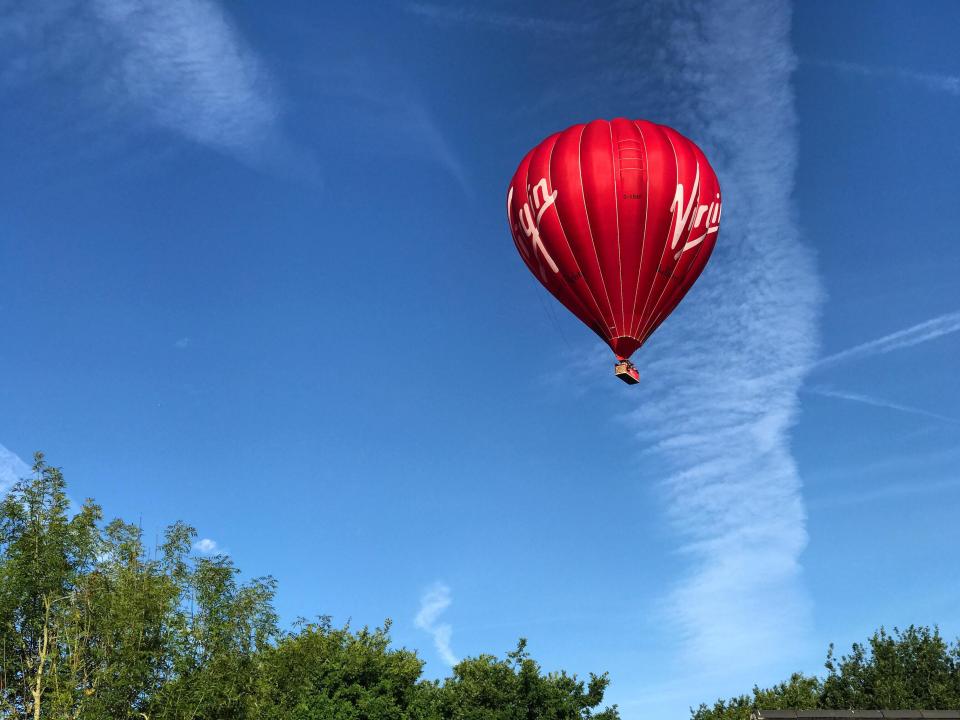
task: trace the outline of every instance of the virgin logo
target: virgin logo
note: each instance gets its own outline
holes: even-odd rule
[[[550,206],[554,204],[558,195],[557,189],[549,194],[546,177],[542,179],[533,186],[527,185],[527,194],[529,199],[520,209],[518,215],[518,222],[514,223],[510,216],[514,189],[511,184],[507,200],[507,212],[516,237],[520,228],[531,244],[534,253],[538,250],[547,264],[554,273],[558,273],[559,269],[545,247],[539,232],[539,226],[542,216]],[[517,243],[519,249],[526,259],[530,261],[530,255],[526,247],[522,243]],[[531,209],[531,200],[534,205]]]
[[[687,198],[683,183],[678,183],[670,210],[672,216],[670,249],[674,252],[674,259],[678,260],[682,253],[702,243],[708,235],[718,232],[721,213],[721,205],[719,192],[710,204],[695,204],[695,199],[699,199],[700,187],[700,171],[698,163],[691,193]],[[539,254],[553,273],[559,273],[559,268],[545,247],[539,231],[540,222],[546,210],[556,202],[558,191],[549,192],[546,178],[541,178],[536,184],[527,186],[528,201],[524,203],[518,211],[516,221],[511,216],[514,187],[510,187],[507,199],[507,211],[515,237],[519,238],[521,231],[529,242],[529,248],[523,243],[517,242],[518,247],[525,258],[532,263],[531,251]],[[688,237],[695,235],[702,226],[702,233],[688,240],[678,249],[681,237],[686,233]]]
[[[717,192],[715,200],[707,205],[699,204],[694,211],[694,198],[699,198],[700,182],[700,175],[699,164],[697,164],[696,174],[688,201],[684,208],[684,184],[678,183],[670,212],[673,216],[671,244],[671,250],[675,250],[674,259],[678,259],[682,253],[702,243],[709,234],[718,232],[721,209],[720,196]],[[687,230],[692,236],[705,220],[704,231],[698,236],[685,242],[680,249],[676,251],[681,235]],[[681,210],[681,215],[676,215],[677,209]]]

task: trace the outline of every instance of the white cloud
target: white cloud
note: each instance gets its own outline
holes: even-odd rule
[[[808,59],[804,58],[804,64],[867,77],[885,77],[918,84],[932,91],[945,93],[956,96],[960,96],[960,75],[954,75],[919,72],[904,68],[885,66],[874,66],[842,61]]]
[[[218,543],[214,540],[209,538],[201,538],[194,543],[193,547],[194,551],[204,555],[225,554],[225,550],[219,547]]]
[[[278,125],[279,109],[271,79],[262,62],[244,40],[220,4],[210,0],[51,0],[43,3],[18,4],[8,8],[0,22],[4,82],[27,82],[43,77],[66,81],[78,100],[91,103],[109,117],[138,118],[167,129],[191,141],[251,161],[261,161],[263,153],[277,151],[282,144]]]
[[[114,80],[129,100],[147,110],[156,122],[201,144],[233,152],[247,153],[274,131],[278,112],[271,94],[270,80],[256,55],[247,47],[221,7],[211,0],[95,0],[92,4],[93,11],[113,40],[118,52],[118,68]]]
[[[671,320],[651,340],[648,351],[636,356],[644,379],[638,407],[629,418],[638,435],[671,470],[661,485],[688,570],[663,603],[664,612],[681,633],[687,670],[744,677],[751,669],[777,667],[802,653],[809,617],[809,597],[802,583],[800,557],[807,542],[806,519],[796,462],[790,450],[790,431],[797,418],[799,386],[817,351],[817,322],[822,293],[814,259],[798,232],[792,200],[797,154],[796,115],[790,77],[796,63],[790,44],[790,8],[786,2],[756,3],[746,0],[673,5],[661,52],[663,81],[670,90],[662,121],[677,125],[703,148],[715,166],[724,192],[724,217],[716,251],[702,278]]]
[[[186,349],[191,343],[191,339],[188,337],[180,337],[174,344],[175,349]]]
[[[11,488],[17,481],[30,475],[30,468],[20,457],[2,445],[0,445],[0,492],[5,492]]]
[[[420,608],[414,620],[416,627],[429,633],[433,636],[434,646],[443,661],[452,667],[458,663],[458,659],[451,650],[452,626],[448,623],[437,622],[443,613],[452,603],[450,587],[440,582],[436,582],[423,593],[420,602]]]

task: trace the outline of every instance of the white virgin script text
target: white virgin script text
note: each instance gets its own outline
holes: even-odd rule
[[[721,204],[719,192],[709,204],[694,204],[700,190],[700,171],[698,163],[696,173],[689,197],[685,199],[685,189],[683,183],[678,183],[670,210],[673,217],[670,248],[674,253],[675,261],[684,252],[702,243],[708,235],[718,232],[721,213]],[[522,229],[535,255],[537,250],[554,274],[559,272],[559,268],[545,247],[539,229],[541,219],[548,208],[554,204],[558,196],[558,191],[548,192],[547,178],[541,178],[536,184],[527,186],[528,201],[519,209],[516,222],[511,216],[514,187],[510,187],[507,199],[507,211],[516,237]],[[690,237],[701,225],[704,231],[698,236],[688,240],[678,249],[679,240],[685,233]],[[517,242],[518,247],[526,259],[532,262],[530,251],[523,243]]]
[[[539,232],[539,226],[542,216],[550,206],[554,204],[558,195],[558,190],[548,193],[547,178],[543,178],[534,186],[527,185],[528,200],[521,208],[518,214],[519,226],[530,241],[534,251],[538,250],[553,272],[558,273],[559,269],[545,247]],[[507,210],[509,219],[513,194],[513,189],[511,185],[507,200]],[[529,255],[523,244],[517,243],[522,252],[529,260]],[[531,208],[531,200],[533,204],[533,212]],[[536,218],[532,215],[536,210]],[[512,223],[515,230],[517,225]]]
[[[684,208],[684,185],[678,182],[670,213],[674,216],[673,230],[670,248],[675,251],[674,260],[678,259],[683,252],[700,244],[710,234],[718,232],[721,209],[720,196],[717,192],[715,200],[707,205],[697,205],[694,212],[694,198],[699,197],[700,183],[699,162],[689,200]],[[687,241],[677,252],[676,249],[681,236],[686,229],[691,236],[702,223],[706,217],[704,232],[695,238]],[[682,213],[678,218],[675,214],[679,208]]]

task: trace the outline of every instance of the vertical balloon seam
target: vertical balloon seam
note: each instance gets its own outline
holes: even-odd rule
[[[718,234],[714,235],[713,241],[708,241],[706,231],[709,226],[709,220],[705,224],[704,240],[698,244],[693,255],[687,263],[685,273],[690,274],[695,267],[700,254],[706,249],[707,255],[703,264],[695,275],[692,282],[684,286],[683,281],[685,276],[680,279],[672,291],[666,294],[666,303],[658,302],[651,314],[651,319],[644,331],[645,337],[649,337],[676,307],[693,285],[703,270],[715,244]],[[702,159],[705,167],[713,178],[718,197],[720,188],[715,172],[701,149],[689,139],[685,139],[692,149],[697,163]],[[698,192],[698,207],[703,205],[704,182],[701,182]],[[692,235],[696,228],[696,215],[691,217],[691,229],[687,236]],[[684,246],[689,241],[685,239]]]
[[[673,311],[693,286],[696,280],[703,271],[719,236],[719,224],[718,229],[712,241],[708,241],[706,237],[696,248],[693,256],[686,267],[689,274],[696,266],[700,254],[705,251],[707,255],[700,269],[696,274],[693,281],[685,287],[680,283],[669,296],[666,303],[661,306],[659,312],[653,317],[652,321],[645,330],[644,336],[640,338],[641,342],[645,341]],[[717,191],[718,199],[720,195],[719,181],[702,151],[694,144],[695,154],[701,155],[713,174]]]
[[[668,296],[668,292],[675,273],[680,264],[680,258],[675,259],[665,285],[650,311],[650,313],[643,325],[642,329],[643,333],[638,333],[642,338],[644,334],[652,333],[651,323],[657,315],[657,311],[662,308],[661,302],[665,296]],[[695,229],[693,223],[695,212],[690,217],[687,230],[679,239],[683,242],[678,242],[678,246],[682,249],[686,244]],[[701,203],[701,197],[703,190],[704,184],[701,180],[697,189],[697,198],[695,207],[699,207]],[[697,165],[699,172],[699,160],[695,151],[693,154],[694,160]],[[682,208],[678,207],[677,211],[678,223],[682,215]],[[686,143],[691,144],[690,141],[683,138]],[[666,137],[670,138],[670,133],[668,132]],[[693,201],[691,187],[691,203]]]
[[[612,122],[605,121],[608,126],[610,142],[612,185],[615,204],[615,215],[617,230],[618,264],[620,290],[621,308],[621,312],[620,323],[617,327],[618,335],[622,330],[625,325],[625,301],[623,283],[622,250],[621,243],[618,190],[617,179],[618,175],[617,168],[618,156],[615,150],[613,138],[613,129]]]
[[[644,315],[649,297],[649,287],[643,306],[635,302],[636,320],[636,325],[631,325],[630,331],[632,337],[639,339],[638,332],[643,323]],[[657,229],[657,222],[651,228],[648,221],[645,225],[644,238],[644,251],[655,256],[654,239]],[[654,134],[659,134],[660,151],[657,156],[662,160],[664,153],[662,152],[663,134],[659,125],[651,122],[645,122],[648,131]],[[644,268],[642,264],[638,271],[638,299],[640,290],[644,283]],[[651,158],[649,148],[646,144],[648,165],[647,170],[649,174],[656,158]],[[650,202],[650,184],[648,179],[647,189],[648,215]],[[652,257],[647,257],[647,264],[651,262]],[[660,167],[658,171],[663,172],[664,168]],[[670,232],[668,227],[666,232]],[[655,211],[655,220],[657,214]]]
[[[681,279],[672,291],[670,285],[680,264],[680,257],[678,257],[671,269],[670,275],[659,297],[651,310],[643,329],[643,337],[648,337],[656,328],[655,322],[662,312],[664,308],[668,306],[671,299],[678,290],[682,290]],[[682,238],[682,243],[677,243],[681,248],[685,247],[695,229],[695,210],[690,219],[690,227]],[[704,184],[702,180],[698,188],[696,208],[701,205]],[[686,267],[692,268],[697,255],[694,255]],[[695,149],[693,155],[699,171],[699,160]],[[688,139],[683,138],[688,145],[694,146]],[[697,249],[702,249],[703,243],[701,242]],[[665,297],[667,302],[663,303]]]
[[[650,283],[646,299],[640,315],[640,320],[637,328],[638,334],[641,327],[645,324],[647,308],[656,282],[656,275],[659,271],[664,257],[669,240],[670,229],[674,222],[667,224],[660,258],[653,270],[653,277]],[[676,149],[671,139],[662,126],[656,125],[658,131],[662,133],[670,145],[675,162],[675,172],[676,182],[679,186],[680,181],[679,166],[679,160],[677,156]],[[680,217],[675,214],[676,222],[680,222]]]
[[[643,146],[643,162],[645,181],[645,191],[644,220],[643,231],[640,240],[640,261],[638,267],[634,298],[632,305],[631,318],[630,324],[628,328],[628,332],[632,331],[634,320],[636,313],[637,300],[639,295],[640,282],[643,265],[643,258],[646,242],[647,223],[649,210],[649,159],[644,135],[641,127],[638,121],[634,119],[633,123],[640,135],[641,143]]]
[[[658,309],[662,308],[662,304],[663,298],[669,296],[670,285],[674,278],[676,271],[680,264],[679,254],[674,260],[664,286],[639,329],[638,336],[642,338],[649,335],[652,331],[650,328],[652,320],[656,317]],[[678,142],[683,141],[685,149],[692,151],[697,168],[697,172],[699,175],[699,161],[696,157],[696,153],[691,150],[688,146],[692,145],[688,139],[669,128],[665,128],[665,133],[669,140],[673,134],[678,136]],[[692,221],[694,216],[692,212],[688,226],[684,235],[680,236],[681,242],[676,243],[683,248],[695,229]],[[699,203],[703,189],[703,183],[700,181],[697,191],[697,205],[692,207],[699,206]],[[682,216],[683,209],[679,206],[676,211]],[[692,186],[691,188],[690,204],[693,204]],[[661,265],[663,258],[667,255],[664,251],[664,255],[661,258]],[[675,149],[676,147],[671,140],[671,144]],[[665,244],[664,249],[666,251],[667,246]],[[681,222],[678,218],[677,222]],[[673,249],[671,242],[671,250]]]
[[[615,323],[615,316],[607,288],[607,281],[604,275],[598,252],[590,223],[589,211],[587,206],[585,188],[583,182],[582,153],[582,145],[584,133],[587,126],[582,126],[578,143],[578,169],[582,199],[587,226],[595,256],[597,261],[597,265],[604,291],[611,314],[610,319]],[[611,331],[611,326],[605,322],[604,334],[608,339],[612,339]]]
[[[645,330],[645,337],[640,338],[642,343],[648,337],[653,334],[662,322],[669,316],[686,294],[693,287],[694,283],[691,283],[685,287],[681,284],[676,286],[666,302],[661,306],[659,311]],[[700,253],[709,245],[708,258],[715,244],[715,238],[713,243],[703,242],[697,247],[694,255],[690,262],[688,267],[692,270],[695,266]],[[706,260],[703,266],[700,272],[702,272],[706,265]],[[701,274],[697,273],[697,278]]]
[[[583,270],[576,253],[566,233],[559,211],[555,203],[553,211],[557,218],[557,222],[578,272],[581,276],[580,280],[589,293],[597,310],[598,316],[594,316],[592,312],[588,313],[599,327],[605,323],[600,305],[589,283],[583,274]],[[548,158],[547,177],[549,183],[549,187],[552,191],[556,189],[553,179],[552,172],[552,162],[554,153],[560,137],[561,133],[557,133]],[[571,286],[571,291],[575,292]]]
[[[716,245],[717,234],[710,240],[706,238],[697,247],[686,266],[686,275],[693,273],[693,281],[684,287],[681,280],[668,295],[665,303],[658,303],[651,315],[639,338],[642,345],[670,315],[676,308],[691,289],[705,268]],[[720,183],[717,179],[716,174],[703,152],[695,143],[690,142],[696,156],[703,159],[706,167],[710,169],[719,195]],[[705,251],[706,256],[700,266],[699,270],[695,270],[700,256]],[[703,192],[703,184],[699,191]]]
[[[553,282],[547,282],[545,278],[541,280],[541,285],[563,305],[575,315],[581,317],[573,307],[579,306],[584,311],[584,315],[588,318],[593,318],[592,314],[579,297],[573,292],[565,292],[566,288],[562,282],[563,276],[560,272],[550,276],[544,271],[541,277],[548,278]],[[525,188],[532,187],[531,173],[534,162],[546,143],[554,138],[554,144],[551,148],[551,154],[560,133],[556,133],[543,141],[530,152],[530,159],[526,167],[526,172],[523,178]],[[537,231],[539,232],[542,220],[541,216],[536,221]],[[533,204],[528,193],[526,202]],[[534,191],[534,202],[536,197],[536,191]],[[555,324],[558,322],[550,316]]]
[[[611,123],[611,128],[617,120],[624,121],[618,125],[616,139],[611,137],[612,151],[615,159],[614,166],[614,179],[618,228],[618,238],[622,254],[625,247],[627,249],[628,261],[634,258],[632,251],[636,245],[636,217],[627,218],[624,214],[629,206],[627,202],[620,208],[618,199],[627,199],[625,190],[626,186],[624,172],[638,169],[624,165],[625,161],[631,164],[639,159],[642,168],[643,157],[625,157],[624,152],[641,152],[640,148],[630,145],[625,148],[625,143],[637,143],[636,130],[627,118],[615,118]],[[627,304],[627,294],[630,286],[624,283],[623,262],[621,262],[621,293],[624,311],[620,332],[621,336],[629,332],[630,323],[626,320],[626,308],[629,304],[631,310],[631,323],[633,315],[633,300]],[[626,137],[622,123],[626,123],[631,135]]]
[[[580,190],[579,170],[574,174],[573,152],[572,145],[579,140],[577,133],[586,126],[579,124],[566,129],[561,134],[558,145],[563,144],[557,159],[563,159],[563,172],[559,173],[558,185],[554,188],[558,195],[555,205],[559,217],[568,216],[563,228],[565,236],[577,258],[579,267],[584,273],[584,279],[596,302],[598,313],[598,323],[591,328],[607,343],[608,334],[604,329],[610,324],[602,305],[599,301],[599,290],[603,283],[600,266],[589,261],[589,250],[586,246],[584,227],[586,217],[579,214],[579,205],[574,198]],[[575,229],[569,235],[565,229],[571,226]]]
[[[581,298],[565,281],[562,273],[558,272],[553,275],[544,275],[552,280],[553,289],[545,282],[541,282],[542,286],[576,316],[582,320],[591,319],[595,320],[594,315]],[[547,177],[549,178],[549,167],[553,149],[556,145],[556,137],[560,134],[555,134],[538,145],[531,154],[531,161],[527,166],[527,172],[525,176],[526,185],[531,187],[530,176],[533,159],[536,155],[550,139],[554,138],[554,143],[551,147],[548,163]],[[557,320],[551,314],[551,319],[555,326],[562,332]],[[537,229],[540,229],[541,221],[537,221]],[[579,307],[583,313],[578,313],[575,307]],[[559,214],[557,212],[557,219],[560,224]],[[553,187],[551,183],[548,189]]]

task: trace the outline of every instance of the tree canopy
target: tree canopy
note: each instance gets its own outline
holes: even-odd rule
[[[788,680],[770,688],[754,687],[751,694],[718,701],[712,706],[702,705],[692,711],[693,720],[747,720],[755,710],[794,709],[801,710],[834,709],[877,710],[882,709],[943,710],[960,708],[960,641],[949,643],[942,638],[937,627],[911,626],[903,630],[894,627],[892,633],[881,627],[865,643],[854,643],[849,654],[837,657],[832,643],[827,652],[825,677],[794,674]]]
[[[527,652],[524,639],[503,659],[488,655],[462,660],[442,682],[423,679],[423,661],[414,651],[391,646],[389,619],[379,628],[336,627],[326,616],[282,631],[273,603],[276,586],[271,577],[242,581],[229,556],[197,557],[190,554],[196,531],[179,521],[168,528],[159,547],[146,548],[140,527],[117,519],[104,523],[101,508],[90,499],[71,513],[63,474],[36,454],[32,476],[17,483],[0,504],[0,718],[99,720],[594,720],[618,720],[617,707],[601,708],[609,678],[592,674],[586,682],[564,672],[544,673]]]

